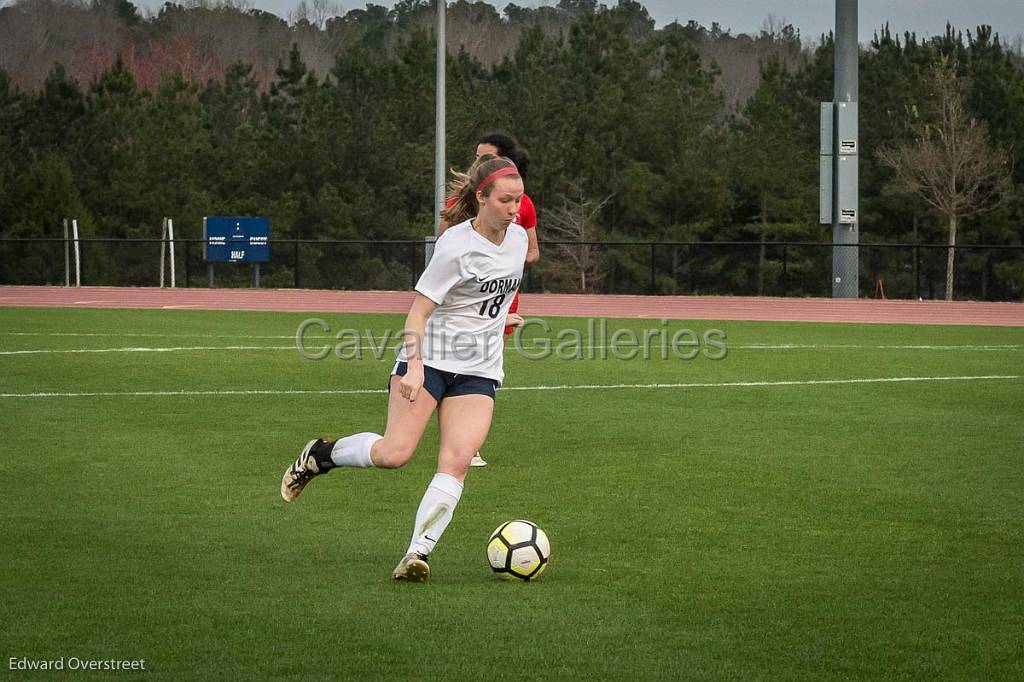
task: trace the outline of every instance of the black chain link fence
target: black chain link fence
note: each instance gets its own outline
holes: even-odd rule
[[[522,289],[527,292],[666,295],[831,296],[833,245],[827,242],[562,242],[541,240],[541,261],[526,270]],[[259,265],[260,287],[356,290],[409,290],[423,271],[427,243],[423,241],[351,241],[271,240],[270,261]],[[945,297],[948,247],[943,245],[863,243],[842,248],[856,250],[860,272],[859,293],[861,297],[904,299],[940,299]],[[89,238],[78,239],[81,284],[101,286],[158,286],[160,282],[160,253],[167,243],[158,239]],[[954,298],[960,300],[1024,301],[1024,246],[986,245],[959,245],[955,247]],[[74,242],[60,238],[0,238],[0,284],[33,285],[59,285],[76,282]],[[204,261],[202,240],[176,240],[174,244],[176,285],[184,287],[208,287],[210,266]],[[226,288],[254,287],[254,268],[251,264],[214,263],[212,286]],[[169,265],[165,272],[164,285],[170,285]]]

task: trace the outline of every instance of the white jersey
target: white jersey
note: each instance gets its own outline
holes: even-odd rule
[[[502,245],[496,245],[475,231],[468,220],[446,230],[436,242],[432,258],[414,289],[440,306],[427,319],[423,353],[424,364],[442,371],[490,378],[502,383],[504,375],[503,368],[504,329],[507,314],[521,282],[528,243],[527,231],[515,223],[508,225]],[[408,360],[403,343],[398,354],[398,361]]]

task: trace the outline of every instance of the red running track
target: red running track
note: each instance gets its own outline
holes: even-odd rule
[[[665,296],[623,296],[523,294],[519,310],[527,316],[553,316],[660,319],[925,324],[1024,327],[1024,303],[961,302],[853,299]],[[40,307],[231,310],[336,313],[405,313],[413,300],[413,292],[297,290],[289,289],[117,288],[106,287],[0,286],[0,306]]]

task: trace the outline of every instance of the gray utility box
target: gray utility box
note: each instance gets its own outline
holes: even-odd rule
[[[819,219],[822,224],[852,224],[858,222],[858,119],[857,102],[821,102],[819,163],[820,182],[820,206]],[[834,206],[833,196],[837,197]]]

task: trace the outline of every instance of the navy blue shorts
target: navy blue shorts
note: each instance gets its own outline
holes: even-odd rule
[[[445,398],[466,395],[484,395],[494,399],[498,385],[497,380],[468,374],[456,374],[424,365],[424,389],[439,403]],[[408,368],[407,362],[399,361],[393,368],[391,375],[404,376]]]

